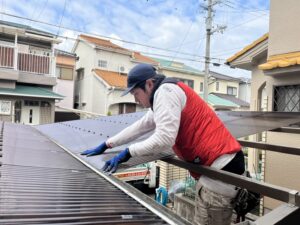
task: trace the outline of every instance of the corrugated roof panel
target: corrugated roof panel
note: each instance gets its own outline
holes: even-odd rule
[[[77,157],[91,165],[99,170],[104,166],[104,162],[112,157],[119,152],[127,147],[130,143],[107,150],[104,154],[93,157],[80,156],[80,152],[98,145],[134,122],[143,116],[145,112],[140,112],[136,113],[126,114],[115,116],[100,117],[96,119],[81,120],[52,124],[42,125],[35,127],[54,141],[68,150]],[[217,111],[216,113],[233,135],[237,138],[288,125],[300,121],[300,113],[263,112],[235,112],[229,111],[223,112]],[[168,157],[175,155],[170,147],[158,155],[138,157],[133,157],[127,162],[120,165],[119,169],[127,168],[144,163]],[[151,133],[147,133],[137,140],[142,140],[151,135]],[[138,141],[136,140],[131,143]]]
[[[189,224],[169,211],[160,214],[154,212],[159,212],[160,206],[151,199],[146,199],[138,200],[139,193],[132,194],[130,188],[137,192],[134,188],[112,177],[105,176],[101,176],[90,169],[78,161],[31,126],[20,125],[4,123],[4,131],[0,136],[0,140],[3,140],[1,147],[3,155],[0,171],[0,224],[65,224],[79,225],[84,224],[167,224],[167,221],[173,224]],[[164,214],[165,220],[160,217]],[[145,207],[145,203],[150,206]]]

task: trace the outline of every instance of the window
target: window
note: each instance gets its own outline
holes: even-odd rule
[[[10,115],[11,113],[11,101],[1,100],[0,101],[0,114]]]
[[[107,61],[105,60],[98,60],[98,67],[107,68]]]
[[[237,94],[237,88],[236,87],[232,87],[228,86],[227,89],[227,93],[228,95],[232,95],[236,96]]]
[[[180,79],[179,77],[180,82],[181,81],[193,89],[194,89],[194,81],[193,80],[185,79]]]
[[[25,100],[24,103],[25,106],[39,106],[39,101],[31,101]]]
[[[202,82],[200,82],[200,92],[203,92],[204,88],[204,83]]]
[[[56,74],[57,78],[65,80],[73,80],[73,69],[71,68],[60,67],[56,67]]]
[[[51,107],[51,104],[49,102],[45,101],[41,101],[41,107]]]
[[[217,80],[216,85],[216,91],[219,91],[219,82]]]
[[[274,98],[273,107],[274,111],[289,112],[299,112],[300,110],[300,85],[290,85],[286,86],[278,86],[274,88]]]

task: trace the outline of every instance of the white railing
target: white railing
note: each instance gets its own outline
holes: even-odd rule
[[[4,45],[0,45],[0,67],[9,68],[14,68],[14,55],[15,51],[14,47]]]

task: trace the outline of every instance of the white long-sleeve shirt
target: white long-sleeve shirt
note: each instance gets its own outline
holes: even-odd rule
[[[179,128],[182,110],[183,110],[186,104],[187,98],[183,90],[177,85],[166,83],[160,86],[155,93],[153,105],[153,111],[149,110],[142,118],[116,135],[108,139],[106,143],[110,146],[114,147],[125,144],[132,141],[150,131],[155,131],[148,139],[133,144],[129,146],[129,151],[132,156],[153,155],[159,153],[164,150],[172,147],[175,143]],[[215,192],[232,197],[234,197],[236,193],[235,186],[216,180],[210,178],[206,176],[201,176],[199,183]],[[236,153],[223,155],[216,159],[211,166],[212,167],[220,169],[232,160]]]
[[[153,111],[149,110],[142,118],[113,137],[112,137],[107,140],[107,144],[113,147],[125,144],[150,131],[154,130],[154,133],[150,137],[143,141],[135,143],[129,146],[129,151],[132,156],[153,155],[158,153],[165,149],[173,146],[177,136],[181,117],[181,113],[186,103],[186,96],[183,90],[179,86],[169,83],[165,83],[160,86],[155,93],[153,105]]]

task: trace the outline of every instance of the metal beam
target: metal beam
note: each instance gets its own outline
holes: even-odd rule
[[[209,177],[244,188],[261,194],[284,202],[291,203],[295,203],[295,205],[300,206],[300,196],[298,192],[287,188],[274,185],[255,180],[247,177],[220,170],[210,167],[206,166],[202,166],[195,164],[185,162],[175,157],[170,158],[161,160],[177,166],[178,166]]]
[[[277,132],[282,132],[287,133],[300,134],[300,128],[298,127],[299,128],[287,127],[280,127],[282,128],[278,128],[270,131]]]
[[[238,140],[241,145],[245,147],[258,148],[256,149],[268,150],[272,151],[277,152],[288,154],[296,155],[300,155],[300,148],[290,147],[283,146],[270,144],[259,142],[255,142],[242,140]]]
[[[265,215],[256,220],[254,224],[257,225],[275,225],[273,224],[280,225],[287,225],[285,224],[292,225],[298,225],[300,220],[300,208],[289,204],[283,204]]]

